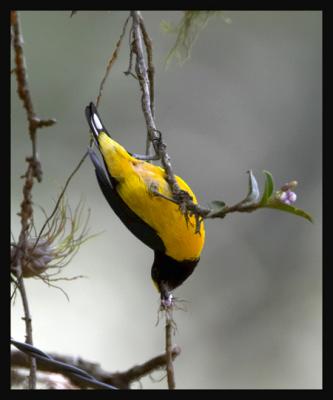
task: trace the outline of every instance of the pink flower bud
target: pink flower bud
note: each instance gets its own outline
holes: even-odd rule
[[[296,201],[297,197],[296,193],[295,193],[290,190],[286,190],[288,191],[283,191],[278,197],[281,202],[285,204],[290,205],[294,204]]]

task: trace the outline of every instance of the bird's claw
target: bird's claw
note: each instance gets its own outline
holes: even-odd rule
[[[165,296],[161,297],[161,309],[164,310],[170,309],[174,304],[174,298],[172,294],[170,293],[169,293]]]

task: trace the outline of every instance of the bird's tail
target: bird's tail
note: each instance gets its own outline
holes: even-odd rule
[[[97,144],[98,144],[98,138],[99,134],[103,132],[109,136],[110,138],[110,135],[107,130],[103,124],[95,106],[94,103],[90,102],[90,104],[86,107],[85,112],[86,117],[89,125]]]

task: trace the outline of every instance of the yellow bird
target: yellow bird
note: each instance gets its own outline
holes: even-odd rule
[[[104,126],[93,103],[86,107],[86,117],[92,132],[98,150],[103,160],[103,164],[95,152],[89,147],[89,155],[95,167],[96,176],[101,189],[110,206],[125,225],[134,235],[154,251],[154,260],[151,271],[151,276],[154,283],[164,301],[170,300],[170,292],[184,282],[192,273],[199,261],[204,244],[205,236],[204,223],[201,224],[200,232],[196,233],[196,222],[194,216],[190,217],[187,222],[178,205],[167,199],[173,197],[169,186],[164,169],[139,159],[139,156],[134,156],[112,138]],[[192,190],[182,178],[175,176],[180,189],[187,191],[192,197],[194,202],[197,203],[196,197]]]

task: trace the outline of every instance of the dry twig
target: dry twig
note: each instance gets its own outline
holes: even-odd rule
[[[116,47],[108,63],[105,74],[102,79],[101,83],[100,84],[99,92],[96,101],[96,107],[98,108],[99,103],[101,98],[104,86],[104,85],[113,65],[116,60],[117,59],[119,50],[124,36],[126,32],[126,29],[130,16],[128,16],[123,26],[123,29],[120,37],[116,45]]]
[[[140,27],[145,45],[147,53],[147,57],[148,65],[147,72],[149,80],[150,98],[150,105],[152,117],[155,118],[155,88],[154,79],[155,69],[153,64],[152,47],[152,42],[149,36],[142,19],[141,19],[140,23]],[[150,139],[149,134],[147,134],[146,145],[146,155],[150,154],[151,143]]]
[[[15,63],[16,65],[15,72],[17,80],[17,90],[19,97],[22,101],[27,113],[27,117],[29,126],[29,132],[32,143],[33,151],[32,157],[27,160],[33,172],[33,176],[40,182],[42,178],[42,174],[40,162],[38,161],[37,154],[37,129],[53,125],[56,121],[53,119],[42,119],[38,118],[34,110],[27,78],[26,64],[22,44],[23,43],[19,17],[17,11],[11,11],[11,23],[13,31],[13,44],[15,55]]]
[[[17,11],[11,11],[11,20],[13,44],[15,55],[15,71],[17,82],[17,90],[19,97],[22,101],[23,105],[26,110],[29,128],[29,133],[32,144],[32,156],[26,158],[28,165],[27,170],[24,176],[25,180],[23,188],[23,200],[21,204],[21,210],[19,214],[21,218],[21,230],[17,247],[12,262],[12,270],[17,278],[18,288],[22,298],[24,313],[24,318],[26,329],[26,342],[33,345],[32,327],[31,316],[23,278],[21,272],[21,263],[22,257],[25,253],[28,234],[30,229],[33,217],[32,198],[31,193],[35,177],[39,183],[42,179],[42,170],[40,162],[37,155],[37,130],[40,128],[50,126],[56,123],[54,119],[41,120],[35,114],[28,84],[26,66],[22,44],[23,43],[19,17]],[[29,389],[35,389],[36,385],[36,364],[35,359],[31,357],[30,362]]]
[[[166,323],[165,327],[166,341],[166,366],[167,376],[168,388],[171,389],[175,389],[175,379],[173,363],[172,350],[172,336],[174,327],[173,326],[173,321],[171,313],[171,307],[170,310],[166,310],[165,313]]]
[[[139,11],[132,11],[131,14],[133,22],[132,28],[132,32],[134,40],[132,48],[134,53],[136,56],[135,69],[139,82],[142,93],[141,104],[147,127],[149,139],[152,143],[155,151],[161,161],[166,173],[166,178],[171,188],[174,195],[180,194],[181,190],[175,178],[169,156],[166,151],[166,145],[163,143],[161,135],[157,129],[153,115],[151,102],[150,91],[151,86],[149,81],[148,70],[144,56],[143,45],[143,36],[142,31],[143,21]]]
[[[120,389],[129,389],[131,384],[150,374],[155,371],[165,367],[166,363],[166,354],[161,354],[149,360],[142,364],[136,365],[125,371],[112,373],[105,371],[97,364],[83,359],[70,356],[54,354],[50,354],[51,357],[58,361],[84,370],[88,373],[92,375],[98,380],[106,384],[115,386]],[[38,365],[39,371],[51,372],[55,372],[63,374],[67,376],[71,382],[80,388],[84,389],[90,386],[88,382],[80,381],[71,375],[53,367],[51,363],[45,363],[38,361]],[[15,368],[29,368],[28,357],[23,352],[14,350],[11,353],[11,365]],[[175,359],[180,353],[180,349],[178,346],[174,346],[171,352],[172,358]]]

